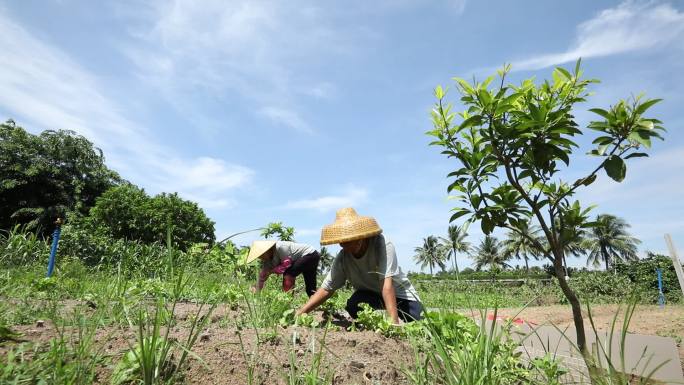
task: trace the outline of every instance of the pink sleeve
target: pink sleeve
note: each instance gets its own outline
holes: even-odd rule
[[[265,267],[262,267],[261,271],[260,271],[257,284],[257,288],[260,290],[262,289],[264,285],[266,280],[271,273],[272,272]]]
[[[281,262],[282,263],[274,268],[273,268],[272,272],[276,274],[282,274],[292,265],[292,261],[291,258],[287,257]]]

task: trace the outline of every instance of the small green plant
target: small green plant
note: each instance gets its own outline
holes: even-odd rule
[[[531,369],[541,374],[543,382],[550,385],[561,385],[560,377],[568,373],[567,369],[563,368],[555,357],[550,352],[541,357],[537,357],[531,360]]]
[[[325,341],[328,330],[326,327],[323,332],[323,337],[318,342],[318,349],[316,349],[316,334],[312,328],[310,356],[311,362],[306,368],[302,369],[302,365],[297,361],[297,347],[295,341],[292,342],[289,352],[289,360],[288,371],[283,374],[286,385],[325,385],[333,383],[333,371],[329,369],[325,372],[322,367],[324,350],[326,350]]]
[[[363,303],[360,305],[362,309],[359,313],[355,323],[365,329],[368,330],[374,331],[387,337],[397,337],[405,335],[405,333],[402,327],[395,325],[386,317],[384,312],[377,311],[367,304]]]

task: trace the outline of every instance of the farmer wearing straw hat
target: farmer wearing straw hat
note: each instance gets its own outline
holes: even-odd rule
[[[318,265],[320,260],[320,255],[316,249],[311,246],[304,244],[286,241],[274,241],[265,240],[261,241],[254,241],[251,246],[246,262],[248,264],[258,259],[261,259],[261,269],[257,283],[251,290],[258,291],[262,289],[267,278],[273,273],[283,275],[282,291],[289,291],[294,287],[296,276],[303,275],[305,283],[306,293],[310,298],[316,290]]]
[[[345,208],[337,211],[335,222],[322,228],[321,245],[340,244],[342,249],[335,258],[329,272],[321,286],[305,305],[298,310],[297,314],[308,313],[327,300],[339,288],[349,281],[355,290],[347,302],[346,310],[352,318],[356,318],[362,302],[376,309],[385,309],[393,322],[399,325],[399,319],[408,322],[420,319],[423,307],[416,291],[398,265],[395,249],[392,243],[385,240],[381,229],[373,217],[359,216],[353,208]]]

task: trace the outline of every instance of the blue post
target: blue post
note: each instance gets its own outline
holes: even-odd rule
[[[50,253],[48,266],[47,277],[51,277],[52,273],[53,273],[56,255],[59,239],[61,232],[61,227],[62,221],[60,217],[55,221],[56,227],[53,233],[51,250]]]
[[[659,294],[658,299],[658,304],[659,304],[661,308],[663,308],[665,303],[665,299],[663,291],[662,272],[661,268],[657,268],[656,271],[657,271],[658,285]]]

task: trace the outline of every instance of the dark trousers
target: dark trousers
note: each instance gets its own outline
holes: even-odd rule
[[[352,318],[356,319],[358,314],[361,309],[359,305],[362,303],[366,303],[375,309],[385,309],[384,301],[381,295],[372,291],[366,290],[356,290],[347,301],[346,309]],[[423,307],[419,301],[413,301],[401,298],[397,298],[397,308],[399,317],[405,322],[409,322],[421,319]]]
[[[310,297],[314,294],[317,288],[317,276],[318,266],[320,259],[320,255],[317,251],[310,254],[305,255],[294,261],[292,266],[285,271],[284,275],[295,277],[301,274],[304,278],[306,294]]]

